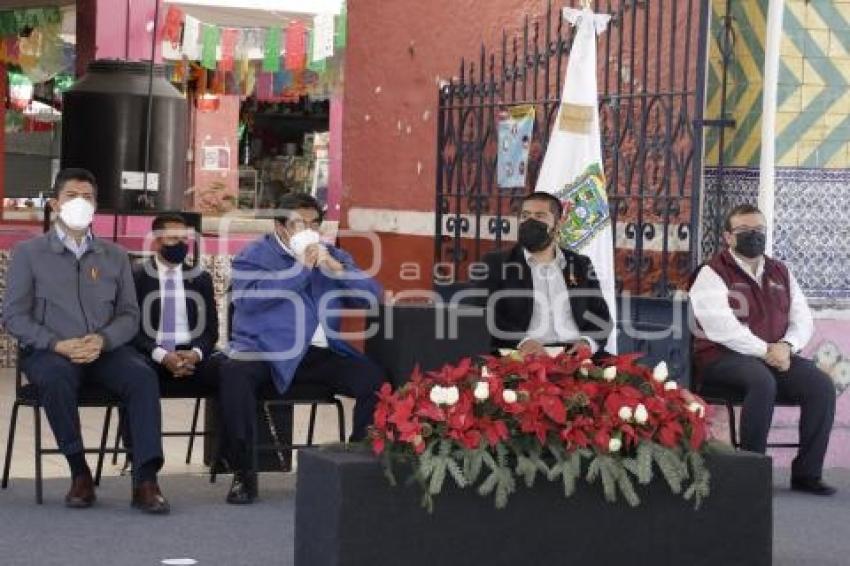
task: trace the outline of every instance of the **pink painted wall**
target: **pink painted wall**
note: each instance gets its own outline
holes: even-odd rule
[[[850,468],[850,320],[820,319],[815,322],[815,334],[803,352],[803,356],[815,359],[819,366],[831,376],[836,383],[837,391],[836,415],[825,467]],[[799,408],[780,408],[775,411],[770,439],[775,442],[797,442],[798,436]],[[724,411],[714,409],[714,436],[724,441],[728,440],[727,420]],[[778,466],[788,467],[796,452],[794,449],[773,449],[769,452]]]
[[[343,166],[343,97],[337,93],[330,99],[329,134],[330,138],[329,151],[330,164],[329,171],[328,198],[327,203],[328,207],[327,218],[331,220],[339,220],[343,187],[343,180],[342,176]]]
[[[95,54],[97,58],[114,58],[130,60],[150,59],[152,34],[152,27],[156,5],[157,0],[96,0],[96,2],[87,2],[88,7],[95,3],[96,17],[96,50]],[[159,45],[156,45],[156,60],[160,60]],[[160,23],[165,11],[160,5]],[[127,40],[127,32],[129,26],[129,46]]]
[[[206,214],[221,214],[235,208],[238,182],[238,125],[240,106],[239,96],[220,96],[218,109],[210,111],[194,110],[194,184],[190,208]],[[220,148],[219,153],[222,157],[222,164],[227,168],[221,169],[210,168],[204,158],[214,148]]]

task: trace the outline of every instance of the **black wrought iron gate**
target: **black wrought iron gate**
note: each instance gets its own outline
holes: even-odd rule
[[[687,279],[699,256],[698,226],[702,162],[702,129],[709,0],[594,0],[594,11],[611,13],[613,21],[598,42],[599,103],[605,173],[615,239],[617,287],[619,293],[670,299]],[[534,188],[556,114],[574,32],[551,0],[537,19],[527,17],[518,33],[503,32],[500,49],[482,47],[475,60],[462,59],[458,76],[440,89],[438,119],[435,262],[439,275],[466,279],[468,266],[492,248],[502,247],[511,232],[520,198]],[[520,104],[534,105],[536,111],[526,187],[501,190],[497,185],[497,143],[499,111]],[[577,6],[578,0],[565,3]]]

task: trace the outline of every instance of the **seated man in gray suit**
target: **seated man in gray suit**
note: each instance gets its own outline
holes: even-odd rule
[[[157,473],[163,462],[159,392],[157,374],[128,343],[136,335],[139,325],[139,312],[130,265],[125,250],[110,242],[94,237],[90,229],[95,209],[96,182],[92,174],[84,169],[64,169],[57,174],[50,206],[59,216],[48,233],[18,244],[13,250],[3,306],[3,322],[8,332],[19,340],[21,348],[20,364],[29,381],[37,386],[41,402],[60,448],[71,468],[72,484],[65,500],[67,506],[77,508],[90,507],[96,499],[91,473],[84,456],[77,402],[78,390],[82,382],[98,383],[122,399],[134,443],[134,459],[132,505],[148,513],[168,513],[169,505],[161,493],[157,481]]]

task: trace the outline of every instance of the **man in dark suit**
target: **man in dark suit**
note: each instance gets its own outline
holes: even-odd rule
[[[215,389],[217,384],[217,372],[214,367],[213,355],[218,337],[218,319],[211,276],[198,265],[188,266],[185,261],[189,248],[189,227],[184,217],[178,214],[160,214],[152,223],[154,257],[143,262],[134,269],[134,280],[141,317],[140,329],[133,342],[135,346],[158,371],[163,389],[175,386],[177,382],[185,382],[193,391],[208,389]]]
[[[506,250],[488,253],[484,258],[485,269],[477,283],[477,288],[487,290],[487,308],[493,311],[488,324],[494,348],[515,348],[526,354],[543,354],[546,346],[556,345],[574,349],[582,345],[589,347],[594,354],[600,355],[612,328],[611,318],[590,258],[558,246],[557,238],[563,218],[563,206],[557,198],[545,192],[536,192],[524,197],[519,217],[518,244]]]

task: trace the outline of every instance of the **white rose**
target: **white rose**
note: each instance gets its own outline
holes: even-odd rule
[[[620,419],[624,421],[628,421],[632,419],[633,413],[632,409],[628,406],[622,406],[619,410],[618,415]]]
[[[445,389],[445,404],[451,406],[457,403],[459,399],[459,391],[456,386],[452,386]]]
[[[481,371],[481,377],[486,378],[490,377],[492,375],[491,374],[488,367],[486,366],[482,366]]]
[[[649,416],[646,407],[642,404],[638,404],[634,411],[634,417],[635,421],[639,424],[645,424],[647,421]]]
[[[490,394],[489,389],[489,383],[484,381],[478,381],[474,389],[474,396],[476,400],[481,401],[486,401],[489,397]]]
[[[678,386],[676,382],[674,381],[667,381],[664,385],[664,389],[668,391],[676,390]]]
[[[610,439],[608,447],[610,452],[617,452],[621,450],[622,444],[621,440],[615,437]]]
[[[607,381],[613,381],[616,377],[617,373],[617,369],[615,366],[611,366],[604,369],[603,374],[603,378]]]
[[[583,377],[587,377],[589,374],[588,367],[592,365],[592,361],[590,360],[584,360],[581,365],[579,372]]]
[[[507,389],[502,392],[502,397],[505,403],[512,404],[516,402],[518,398],[516,391]]]
[[[668,368],[666,362],[662,361],[653,369],[653,379],[658,382],[662,383],[668,379],[669,375]]]
[[[698,402],[694,401],[688,405],[688,410],[693,413],[697,414],[699,417],[703,417],[705,413],[705,409],[703,405]]]
[[[445,402],[446,398],[446,389],[439,385],[434,385],[430,391],[429,397],[432,402],[439,405]]]

